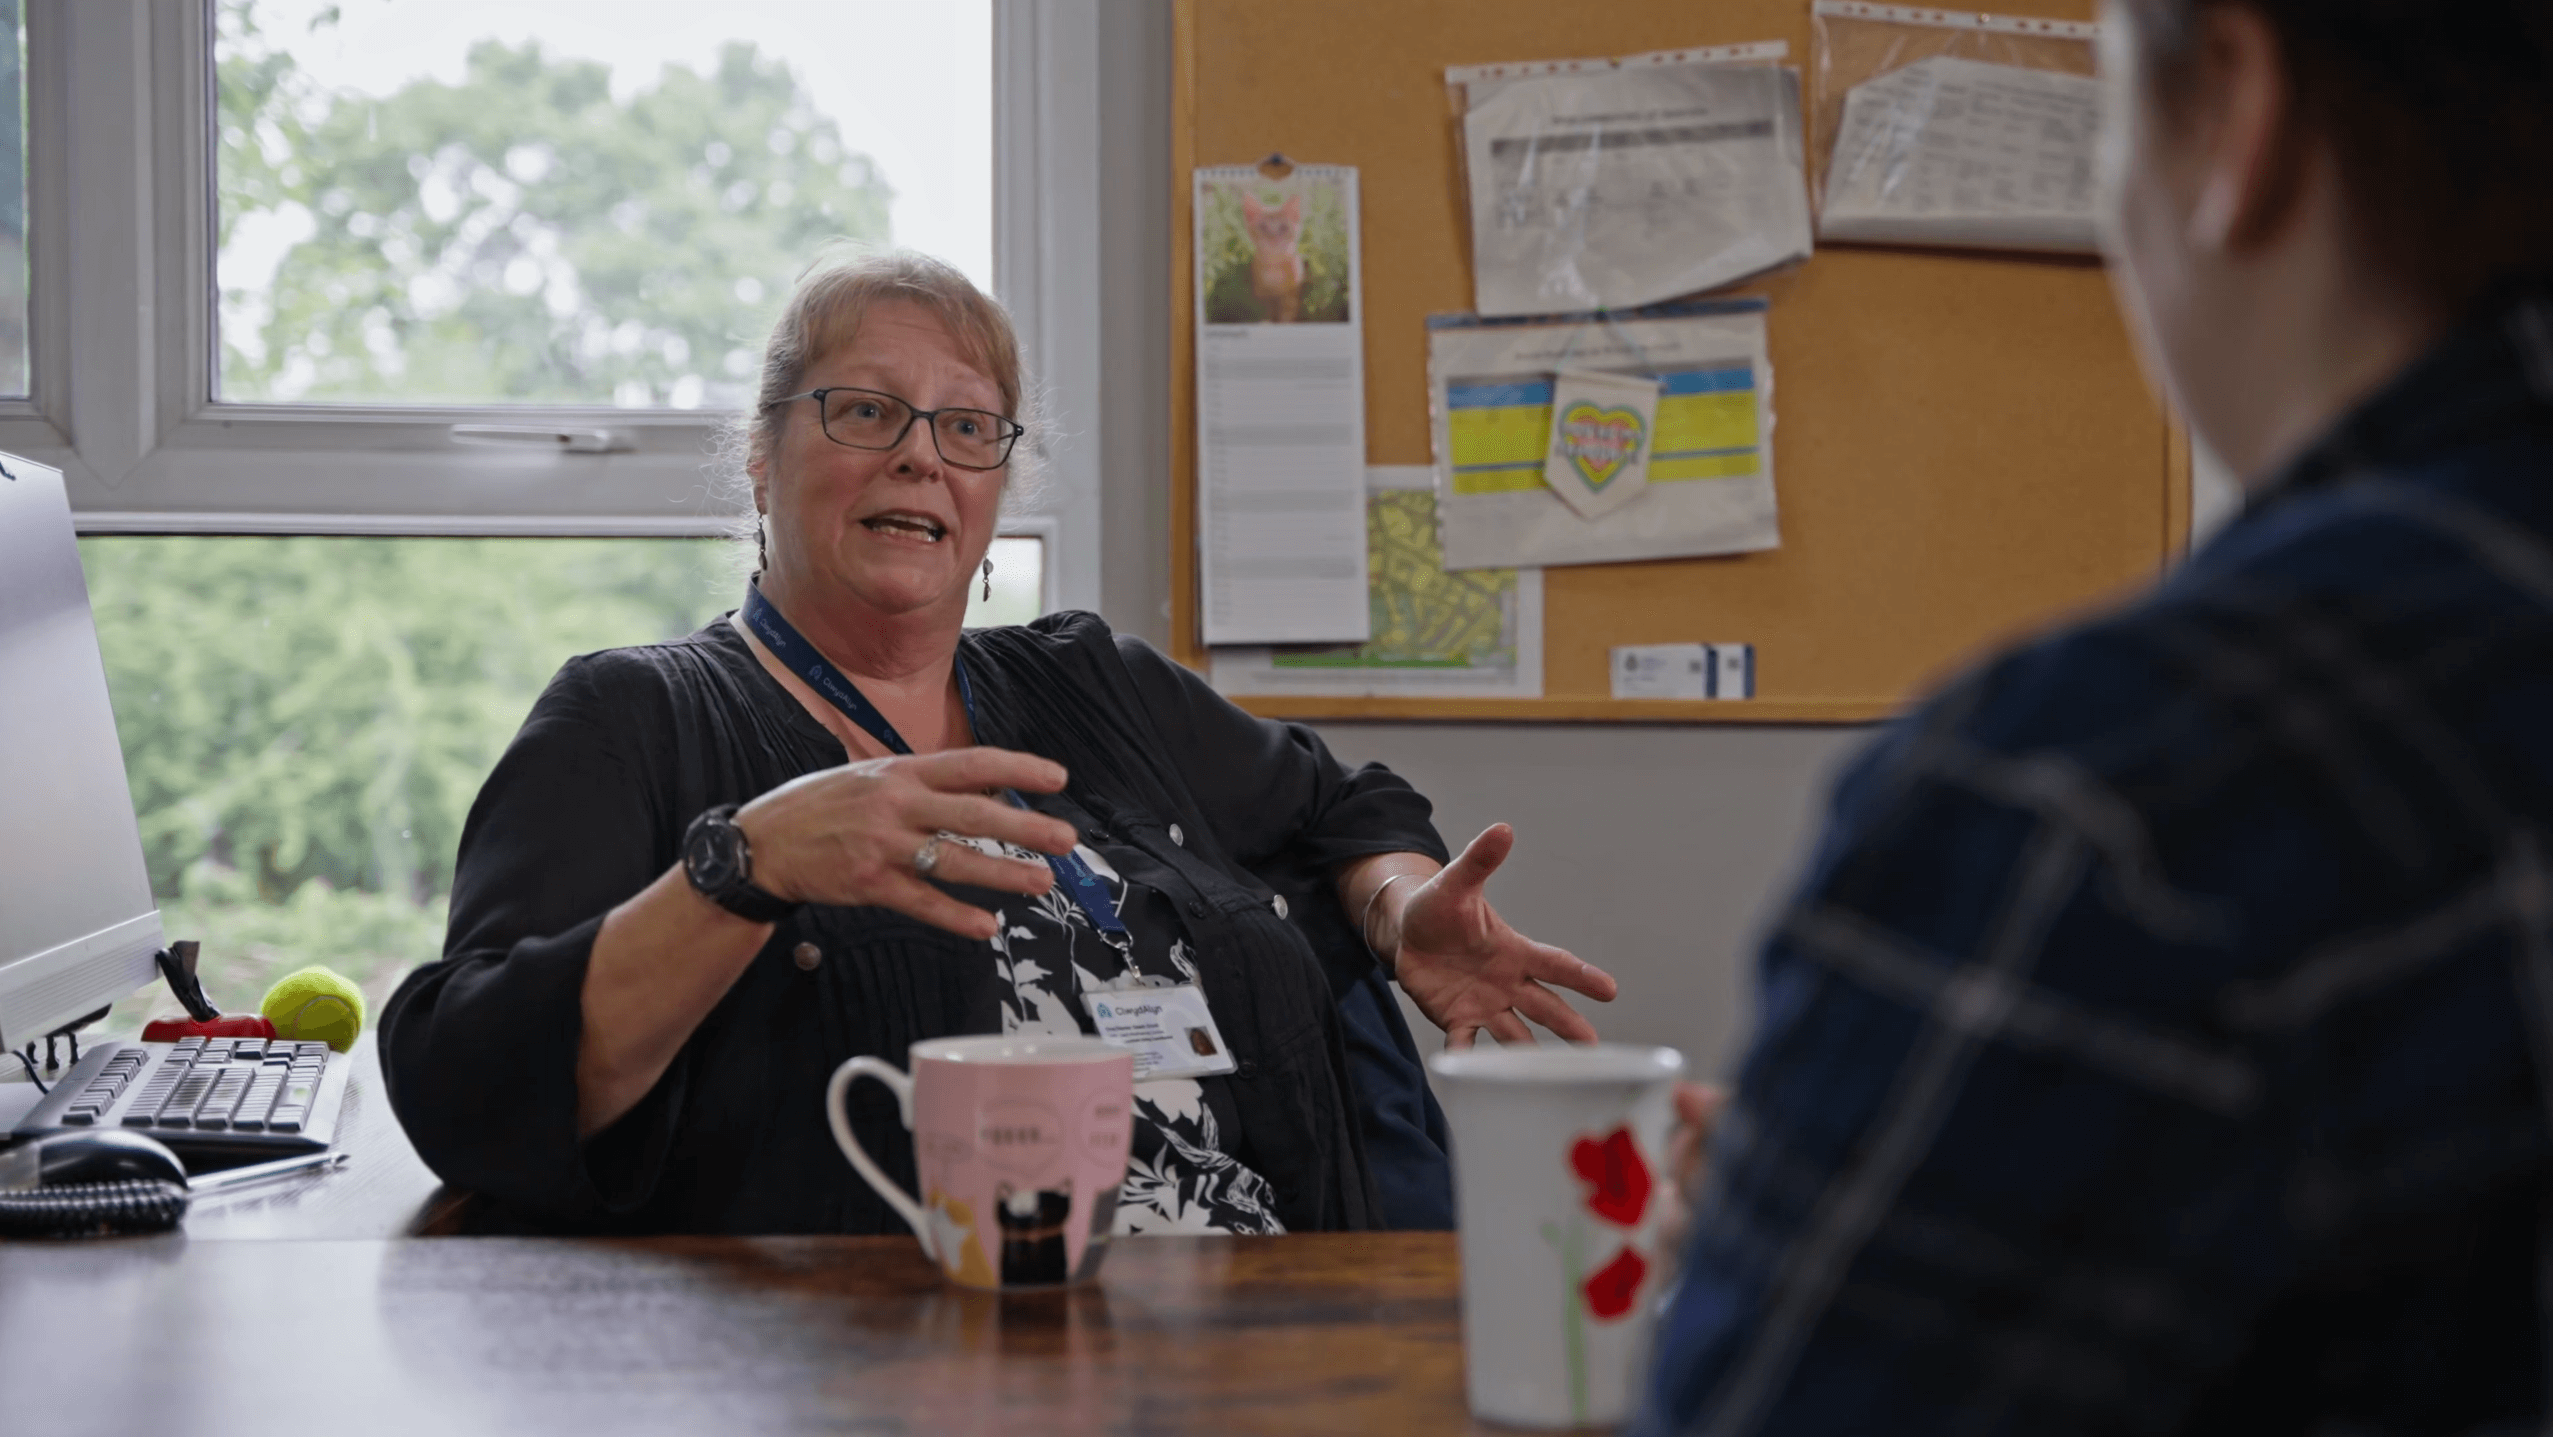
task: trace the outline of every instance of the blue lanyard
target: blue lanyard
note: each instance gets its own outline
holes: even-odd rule
[[[910,755],[914,752],[889,721],[760,593],[758,585],[750,585],[741,613],[745,622],[783,664],[893,754]],[[1104,883],[1077,854],[1044,856],[1060,885],[1108,942],[1120,946],[1129,938]],[[971,730],[977,727],[970,683],[961,654],[954,658],[955,677]],[[1028,808],[1017,793],[1004,789],[1004,796],[1014,807]]]

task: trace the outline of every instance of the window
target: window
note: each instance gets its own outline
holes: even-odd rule
[[[967,626],[1023,624],[1053,608],[1047,587],[1046,540],[1041,534],[997,536],[987,553],[995,568],[976,598],[970,599]]]
[[[910,244],[999,285],[1058,415],[1039,510],[1007,519],[971,623],[1014,622],[1097,594],[1094,366],[1096,8],[1084,0],[740,0],[727,6],[596,0],[183,0],[31,6],[0,0],[11,43],[0,85],[0,445],[67,471],[149,859],[172,933],[203,938],[215,1000],[244,1010],[284,966],[325,961],[383,997],[405,968],[438,952],[457,830],[479,783],[556,665],[574,652],[677,635],[734,604],[742,570],[722,534],[731,518],[704,472],[779,299],[823,239]],[[128,1033],[155,1003],[146,993],[111,1025]]]
[[[1057,420],[1035,437],[1050,476],[1036,510],[1064,599],[1093,604],[1098,590],[1096,379],[1098,10],[1091,0],[744,0],[713,8],[667,0],[147,0],[133,5],[45,5],[27,9],[28,399],[0,398],[0,448],[63,467],[88,532],[697,535],[722,531],[737,499],[704,473],[784,288],[827,239],[907,244],[951,259],[1009,302]]]
[[[519,404],[733,410],[749,400],[761,338],[795,276],[826,243],[915,243],[991,284],[990,12],[984,3],[905,7],[788,0],[705,8],[686,0],[586,0],[418,5],[379,0],[220,0],[214,45],[219,399],[248,403]]]

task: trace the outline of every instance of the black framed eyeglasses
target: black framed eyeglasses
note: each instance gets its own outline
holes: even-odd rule
[[[815,389],[774,401],[774,405],[810,398],[818,403],[820,427],[827,438],[840,445],[867,450],[891,450],[901,444],[914,421],[927,421],[938,453],[945,462],[961,468],[982,471],[1002,468],[1025,429],[1008,417],[989,411],[971,408],[919,409],[900,397],[881,391],[837,386]]]

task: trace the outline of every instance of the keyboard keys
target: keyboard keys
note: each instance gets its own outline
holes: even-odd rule
[[[323,1041],[190,1038],[165,1047],[127,1047],[114,1051],[63,1106],[54,1121],[67,1128],[94,1127],[114,1120],[130,1128],[160,1130],[181,1145],[195,1131],[226,1142],[270,1138],[280,1142],[309,1130],[333,1053]]]
[[[252,1070],[244,1066],[233,1064],[220,1070],[211,1090],[193,1114],[193,1122],[198,1129],[221,1130],[230,1127],[232,1115],[248,1088]]]
[[[192,1127],[194,1111],[212,1089],[216,1075],[210,1067],[188,1069],[159,1111],[156,1121],[160,1127],[182,1129]]]
[[[185,1043],[198,1041],[190,1038],[165,1054],[129,1107],[123,1121],[126,1126],[147,1128],[153,1126],[159,1113],[169,1100],[176,1086],[190,1072],[191,1050],[186,1049]]]
[[[267,1126],[267,1119],[284,1084],[284,1073],[279,1067],[262,1065],[249,1082],[245,1095],[230,1121],[234,1130],[246,1132],[264,1131]]]

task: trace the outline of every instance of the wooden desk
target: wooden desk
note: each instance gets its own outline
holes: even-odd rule
[[[14,1429],[53,1437],[169,1431],[271,1437],[287,1423],[349,1433],[867,1433],[1447,1433],[1472,1431],[1463,1399],[1456,1249],[1450,1234],[1347,1234],[1265,1238],[1122,1238],[1093,1286],[1003,1299],[946,1287],[909,1238],[563,1240],[490,1238],[238,1243],[167,1237],[0,1248],[0,1386]]]
[[[383,1086],[374,1032],[367,1031],[351,1051],[330,1061],[353,1064],[335,1135],[335,1146],[349,1155],[344,1168],[297,1175],[227,1193],[210,1193],[198,1198],[191,1206],[183,1231],[193,1240],[386,1238],[442,1230],[455,1214],[464,1196],[444,1188],[415,1152],[391,1110]]]
[[[457,1200],[418,1159],[388,1108],[370,1035],[359,1046],[337,1137],[350,1165],[198,1201],[181,1232],[147,1239],[0,1243],[0,1403],[9,1429],[63,1436],[183,1430],[191,1437],[272,1436],[283,1424],[359,1434],[746,1433],[1451,1433],[1475,1431],[1463,1401],[1456,1246],[1448,1233],[1119,1239],[1093,1287],[1001,1299],[945,1286],[909,1237],[616,1240],[406,1237],[446,1229]]]

